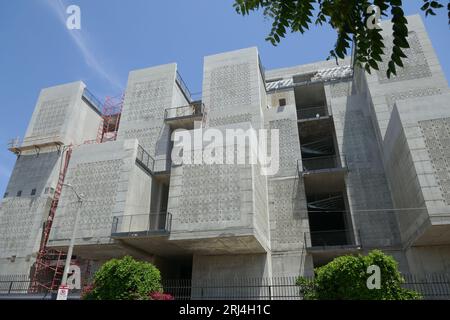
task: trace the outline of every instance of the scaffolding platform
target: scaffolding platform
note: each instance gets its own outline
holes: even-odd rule
[[[9,146],[8,150],[13,153],[19,155],[23,152],[26,151],[34,150],[38,152],[42,149],[44,148],[51,147],[56,147],[59,151],[64,145],[65,144],[61,141],[54,141],[52,142],[38,143],[26,145],[17,145],[13,144]]]

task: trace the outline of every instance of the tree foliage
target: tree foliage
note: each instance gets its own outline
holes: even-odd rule
[[[265,16],[273,20],[271,31],[266,39],[274,45],[278,44],[288,31],[304,33],[313,25],[330,24],[337,32],[337,39],[335,45],[328,58],[342,59],[347,55],[353,40],[355,45],[355,64],[363,68],[370,73],[372,69],[379,70],[379,64],[383,59],[383,54],[390,55],[388,63],[387,76],[396,75],[397,67],[403,67],[403,61],[406,57],[404,50],[409,48],[407,20],[404,15],[402,0],[375,0],[371,1],[365,0],[235,0],[234,6],[237,12],[242,15],[247,15],[252,11],[262,9]],[[372,13],[367,10],[370,5],[375,5],[379,7],[381,16],[386,18],[390,13],[393,29],[392,52],[386,52],[380,28],[368,28],[366,21],[371,18]],[[436,9],[442,8],[441,0],[422,0],[423,4],[421,10],[425,12],[426,16],[435,14]],[[448,4],[449,17],[450,21],[450,4]]]
[[[151,298],[150,293],[162,292],[160,271],[150,263],[137,261],[130,256],[126,256],[121,259],[113,259],[107,262],[95,273],[93,287],[82,297],[87,300],[145,300]]]
[[[405,282],[398,269],[398,265],[394,258],[385,254],[378,250],[374,250],[366,256],[342,256],[335,259],[326,265],[315,270],[315,276],[313,280],[302,277],[298,278],[297,283],[305,299],[314,300],[410,300],[419,299],[422,297],[417,292],[405,289],[400,286]],[[380,269],[380,289],[369,289],[367,285],[367,280],[372,275],[367,273],[368,267],[376,264]]]

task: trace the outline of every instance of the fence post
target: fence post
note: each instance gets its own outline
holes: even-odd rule
[[[9,294],[11,294],[12,287],[13,283],[13,281],[11,281],[9,286],[8,293]]]
[[[268,287],[269,289],[269,300],[272,300],[272,286],[270,282],[269,283]]]

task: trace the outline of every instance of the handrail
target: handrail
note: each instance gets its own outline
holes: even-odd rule
[[[308,158],[302,158],[301,160],[297,160],[297,168],[299,172],[306,172],[319,170],[330,169],[341,169],[346,168],[347,164],[346,157],[345,155],[339,156],[341,155],[333,155],[329,156],[324,156]]]
[[[345,229],[330,230],[316,231],[308,231],[304,233],[305,240],[305,244],[309,247],[313,248],[316,247],[329,247],[352,246],[360,246],[360,235],[359,231],[352,228]]]
[[[94,96],[87,88],[84,88],[83,95],[84,98],[96,109],[102,114],[102,104],[99,99]]]
[[[165,120],[174,118],[183,117],[195,116],[199,116],[203,115],[205,107],[203,103],[197,103],[199,104],[190,103],[192,104],[181,106],[167,108],[165,109],[164,118]],[[170,115],[172,114],[171,110],[176,110],[175,112],[175,116]],[[179,116],[179,110],[183,110]],[[188,110],[185,113],[184,110]]]
[[[300,107],[296,109],[297,111],[297,116],[300,120],[316,118],[318,114],[320,118],[321,117],[324,117],[328,115],[328,110],[326,105],[322,105],[320,106],[316,106]]]
[[[186,98],[189,102],[192,102],[192,98],[191,93],[186,84],[181,76],[177,70],[176,75],[176,81]]]
[[[153,233],[167,233],[171,231],[172,216],[170,212],[160,212],[158,213],[141,214],[133,215],[126,215],[114,216],[112,226],[111,233],[112,235],[119,234],[131,234],[134,236],[140,236],[138,235],[147,236]]]
[[[264,66],[262,64],[260,56],[258,54],[258,58],[259,70],[261,74],[265,90],[267,91],[266,83],[265,70]]]
[[[324,83],[328,84],[337,83],[343,82],[349,79],[353,78],[353,71],[351,74],[342,76],[342,77],[330,79],[323,79],[321,78],[308,80],[296,83],[293,83],[286,86],[281,86],[274,88],[270,88],[266,91],[269,93],[276,91],[287,90],[298,87],[306,86],[311,85],[318,83]],[[270,80],[266,83],[269,84],[278,81],[276,80]]]
[[[153,157],[140,145],[138,145],[137,156],[136,160],[142,165],[146,167],[149,171],[153,172],[154,171],[155,161]]]
[[[320,108],[326,108],[326,105],[312,105],[308,106],[305,106],[297,107],[297,110],[306,110]]]

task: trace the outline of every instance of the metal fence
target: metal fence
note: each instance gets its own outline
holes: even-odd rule
[[[162,284],[165,293],[169,293],[177,300],[293,300],[301,300],[302,298],[299,288],[296,284],[296,277],[290,277],[254,278],[230,279],[210,279],[198,281],[194,280],[163,280]],[[432,274],[424,276],[420,276],[408,274],[403,275],[405,282],[402,287],[420,292],[425,300],[450,300],[450,274]],[[26,298],[31,281],[28,275],[10,275],[8,276],[0,276],[0,299],[10,296]]]
[[[165,293],[169,293],[177,300],[303,300],[299,287],[296,284],[297,277],[290,277],[254,278],[245,278],[232,280],[228,279],[221,280],[211,279],[201,281],[185,280],[167,280],[163,281],[163,286]],[[429,275],[422,277],[415,275],[408,274],[404,275],[405,282],[402,287],[419,292],[425,300],[450,300],[450,274],[439,274]]]
[[[25,294],[27,293],[31,283],[30,275],[0,275],[0,294]]]
[[[166,280],[162,282],[165,293],[169,293],[177,300],[272,300],[276,299],[281,300],[298,300],[302,299],[299,288],[296,284],[296,277],[274,277],[272,278],[252,278],[230,279],[185,280]]]

